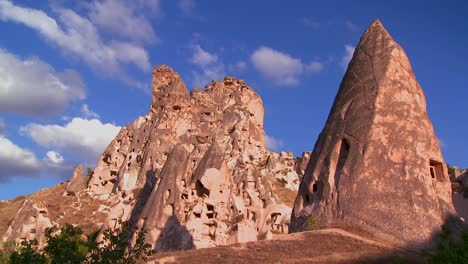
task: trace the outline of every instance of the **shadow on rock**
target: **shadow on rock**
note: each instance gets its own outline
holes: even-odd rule
[[[185,226],[181,225],[180,221],[178,220],[176,216],[171,216],[167,221],[158,239],[157,240],[155,248],[156,252],[172,251],[177,250],[185,250],[194,249],[195,247],[192,236],[186,228]]]

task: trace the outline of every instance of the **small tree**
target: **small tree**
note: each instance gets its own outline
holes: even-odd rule
[[[39,251],[37,247],[38,247],[38,242],[35,238],[34,240],[24,241],[21,242],[19,247],[16,251],[12,252],[9,258],[11,264],[25,264],[29,263],[40,264],[46,264],[47,260],[45,256],[41,253]]]
[[[47,246],[44,248],[44,252],[50,259],[52,264],[78,264],[83,262],[86,258],[89,248],[86,242],[82,238],[83,230],[80,228],[66,223],[65,227],[61,228],[59,233],[57,232],[58,228],[56,226],[49,228],[45,229],[45,234],[47,242]]]
[[[429,263],[451,264],[464,263],[468,263],[468,228],[465,228],[461,233],[461,238],[458,242],[454,239],[449,229],[445,228],[443,233],[438,237],[437,244],[437,251],[436,255],[432,256]]]
[[[132,233],[130,225],[119,220],[119,226],[113,230],[107,229],[103,234],[103,241],[98,242],[96,246],[91,253],[89,259],[89,263],[110,264],[116,263],[133,264],[139,259],[146,260],[153,252],[150,244],[145,243],[145,239],[147,231],[142,228],[136,229],[136,241],[134,246],[130,249],[130,241]]]

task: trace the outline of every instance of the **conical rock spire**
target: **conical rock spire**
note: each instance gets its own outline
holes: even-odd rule
[[[379,20],[375,20],[362,36],[344,77],[325,126],[317,141],[298,193],[292,215],[290,231],[306,230],[308,221],[312,218],[317,220],[322,226],[338,226],[355,230],[363,230],[382,240],[399,245],[424,246],[454,210],[451,200],[451,187],[446,167],[433,128],[426,111],[425,96],[415,77],[408,59],[404,51],[392,38]]]

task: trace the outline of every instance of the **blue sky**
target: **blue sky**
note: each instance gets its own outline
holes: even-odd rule
[[[211,80],[230,75],[243,79],[261,95],[265,109],[265,127],[271,149],[293,151],[295,155],[311,150],[325,122],[343,75],[348,60],[363,31],[373,19],[380,18],[393,37],[407,52],[418,80],[425,91],[430,116],[447,163],[468,168],[467,114],[468,82],[468,5],[463,1],[358,1],[279,1],[137,0],[49,1],[0,1],[0,119],[0,199],[7,199],[51,186],[70,176],[72,169],[78,162],[90,167],[121,127],[149,111],[151,67],[165,63],[179,72],[189,88],[202,87]]]

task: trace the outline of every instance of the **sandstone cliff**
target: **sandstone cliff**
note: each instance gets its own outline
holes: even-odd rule
[[[344,77],[325,126],[316,142],[312,156],[301,184],[292,215],[291,232],[306,230],[311,217],[321,225],[346,227],[352,230],[364,231],[382,240],[401,246],[424,246],[441,227],[447,217],[455,213],[453,207],[450,180],[433,128],[426,111],[425,96],[413,73],[410,63],[404,51],[392,38],[378,19],[372,23],[362,36]]]

